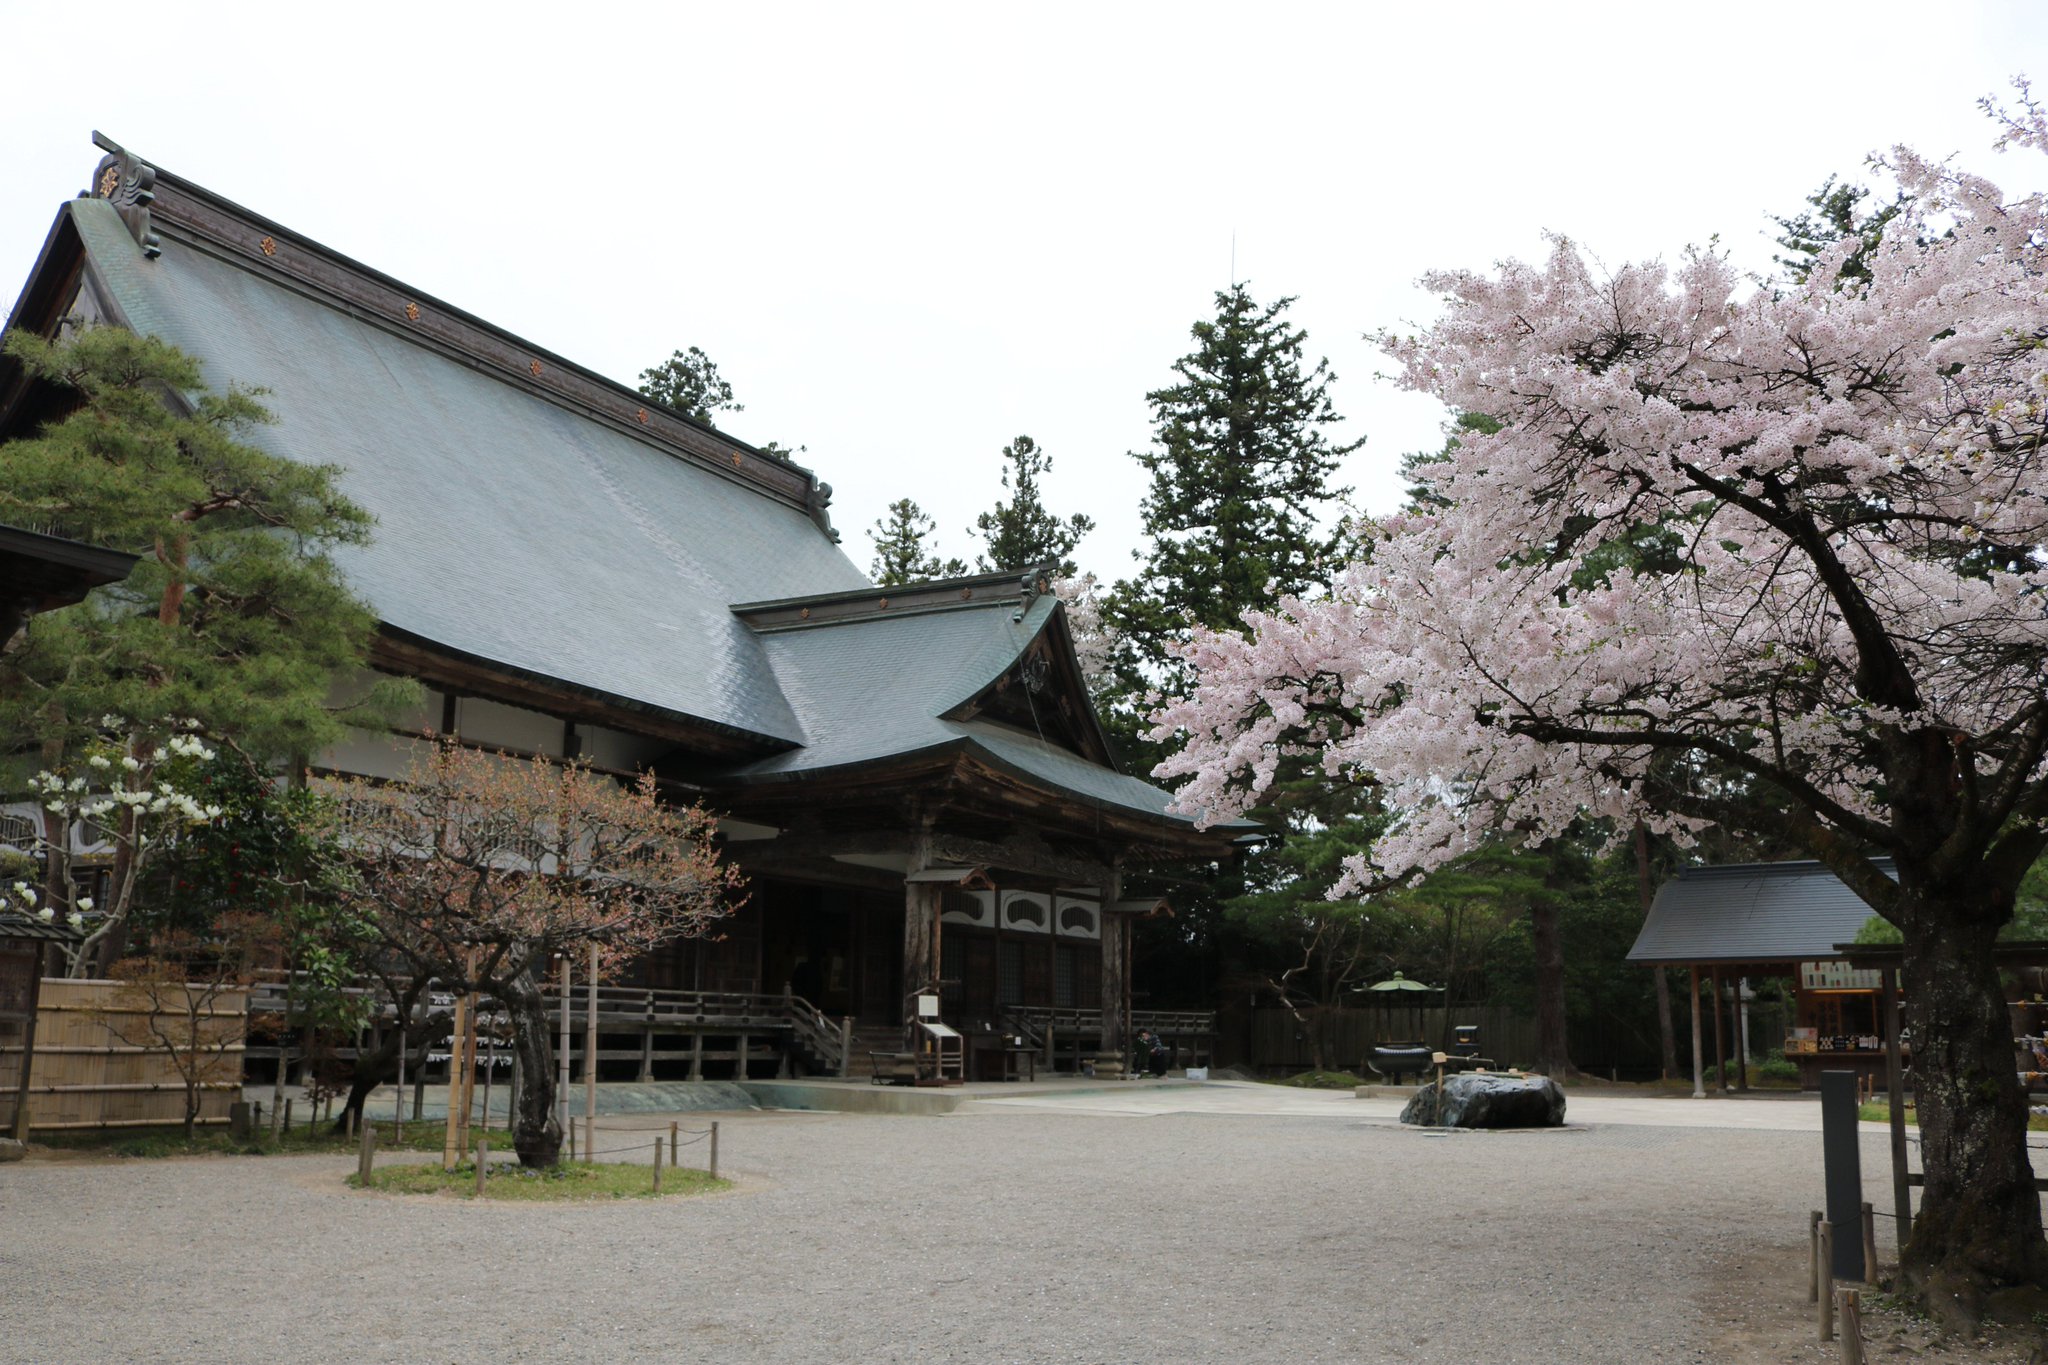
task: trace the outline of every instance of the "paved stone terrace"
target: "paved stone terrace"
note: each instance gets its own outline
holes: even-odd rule
[[[1737,1266],[1775,1266],[1757,1293],[1803,1307],[1804,1286],[1781,1273],[1821,1187],[1819,1146],[1816,1105],[1765,1101],[1646,1101],[1675,1122],[1603,1121],[1589,1097],[1564,1131],[1438,1135],[1391,1124],[1391,1102],[1212,1085],[1171,1090],[982,1095],[949,1117],[765,1114],[723,1116],[723,1165],[741,1184],[731,1195],[595,1206],[476,1205],[352,1193],[341,1184],[352,1162],[332,1157],[105,1162],[41,1160],[0,1168],[0,1361],[185,1361],[1252,1362],[1632,1362],[1716,1359],[1710,1291]],[[1864,1141],[1869,1195],[1884,1207],[1881,1131]],[[606,1145],[668,1119],[630,1114],[610,1124]]]

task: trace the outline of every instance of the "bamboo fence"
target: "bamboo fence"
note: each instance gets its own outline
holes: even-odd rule
[[[185,1083],[172,1059],[160,1050],[122,1041],[113,1022],[119,1016],[145,1016],[151,1011],[133,1003],[122,982],[78,981],[45,978],[41,984],[29,1099],[32,1130],[78,1130],[177,1125],[183,1122]],[[242,1025],[229,1022],[214,1076],[202,1082],[198,1123],[224,1125],[241,1089]],[[245,1019],[247,992],[237,990],[220,993],[205,1014],[225,1022]],[[0,1076],[17,1076],[21,1050],[19,1037],[0,1039]],[[11,1085],[0,1097],[0,1132],[12,1128],[15,1095]]]

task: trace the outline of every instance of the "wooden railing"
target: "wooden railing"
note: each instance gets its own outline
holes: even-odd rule
[[[701,1077],[703,1062],[758,1062],[772,1056],[783,1066],[796,1059],[815,1075],[846,1076],[852,1069],[849,1021],[832,1016],[795,994],[729,992],[600,985],[596,989],[596,1025],[603,1034],[638,1033],[638,1048],[599,1047],[598,1063],[637,1062],[641,1079],[652,1079],[655,1063],[686,1063],[689,1076]],[[1075,1071],[1100,1048],[1101,1009],[1011,1005],[1001,1010],[1001,1030],[1025,1038],[1051,1068],[1065,1062]],[[1214,1012],[1186,1010],[1141,1010],[1131,1014],[1132,1029],[1149,1028],[1167,1043],[1179,1065],[1181,1056],[1208,1058],[1217,1031]],[[250,993],[251,1015],[284,1016],[286,991],[281,975],[259,981]],[[369,1004],[369,1022],[378,1030],[396,1025],[395,1006],[379,985],[365,984],[350,990]],[[568,1003],[574,1047],[581,1048],[589,1007],[589,987],[572,984]],[[543,1006],[552,1026],[561,1013],[560,984],[551,981],[542,986]],[[430,1009],[453,1010],[454,993],[434,990],[426,997]],[[254,1059],[275,1058],[280,1049],[257,1044],[247,1054]],[[706,1036],[737,1039],[731,1046],[705,1049]],[[503,1013],[494,1000],[482,1003],[485,1017]],[[352,1047],[340,1047],[333,1052],[346,1061],[356,1054]],[[687,1046],[661,1046],[659,1040],[687,1039]],[[766,1057],[754,1047],[758,1043],[771,1047]]]
[[[722,992],[600,985],[596,989],[596,1026],[602,1034],[639,1033],[638,1048],[598,1048],[597,1062],[637,1062],[641,1080],[652,1079],[654,1062],[687,1063],[690,1076],[699,1077],[704,1061],[743,1063],[765,1060],[755,1042],[770,1046],[765,1058],[784,1064],[794,1049],[811,1071],[828,1075],[846,1075],[848,1064],[847,1025],[793,994]],[[260,980],[251,991],[250,1013],[286,1017],[287,989],[281,973]],[[348,991],[368,1004],[368,1024],[378,1029],[396,1026],[396,1005],[381,985],[363,984]],[[573,1048],[581,1049],[590,1011],[590,987],[571,983],[568,1002]],[[560,983],[550,981],[542,986],[542,1004],[551,1026],[561,1017]],[[429,990],[424,1003],[429,1010],[453,1011],[454,992]],[[255,1045],[248,1052],[253,1059],[278,1058],[280,1047]],[[706,1035],[738,1039],[731,1047],[705,1049]],[[502,1006],[487,997],[480,1006],[484,1018],[503,1015]],[[657,1039],[689,1038],[688,1047],[657,1046]],[[353,1059],[357,1049],[345,1045],[331,1050],[341,1060]]]

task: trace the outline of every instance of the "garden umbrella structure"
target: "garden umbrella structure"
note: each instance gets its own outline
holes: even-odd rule
[[[1441,988],[1430,987],[1425,983],[1407,978],[1398,971],[1386,979],[1363,988],[1367,992],[1379,993],[1383,998],[1379,1003],[1390,1005],[1404,1001],[1412,1011],[1416,1038],[1421,1041],[1421,1002],[1415,997],[1419,994],[1435,992]]]

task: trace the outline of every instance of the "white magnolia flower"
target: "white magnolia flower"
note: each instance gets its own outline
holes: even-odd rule
[[[141,762],[131,755],[124,755],[120,761],[123,768],[130,772],[139,771],[143,766]]]
[[[102,754],[93,754],[87,760],[89,765],[97,769],[107,769],[110,765],[110,761]]]
[[[54,920],[54,909],[46,907],[38,912],[38,917],[45,922],[50,922]]]
[[[74,911],[67,917],[67,921],[73,929],[77,929],[82,928],[84,921],[84,917],[81,913]]]
[[[93,898],[89,897],[80,897],[77,902],[79,909],[85,911],[91,911],[95,905]]]

